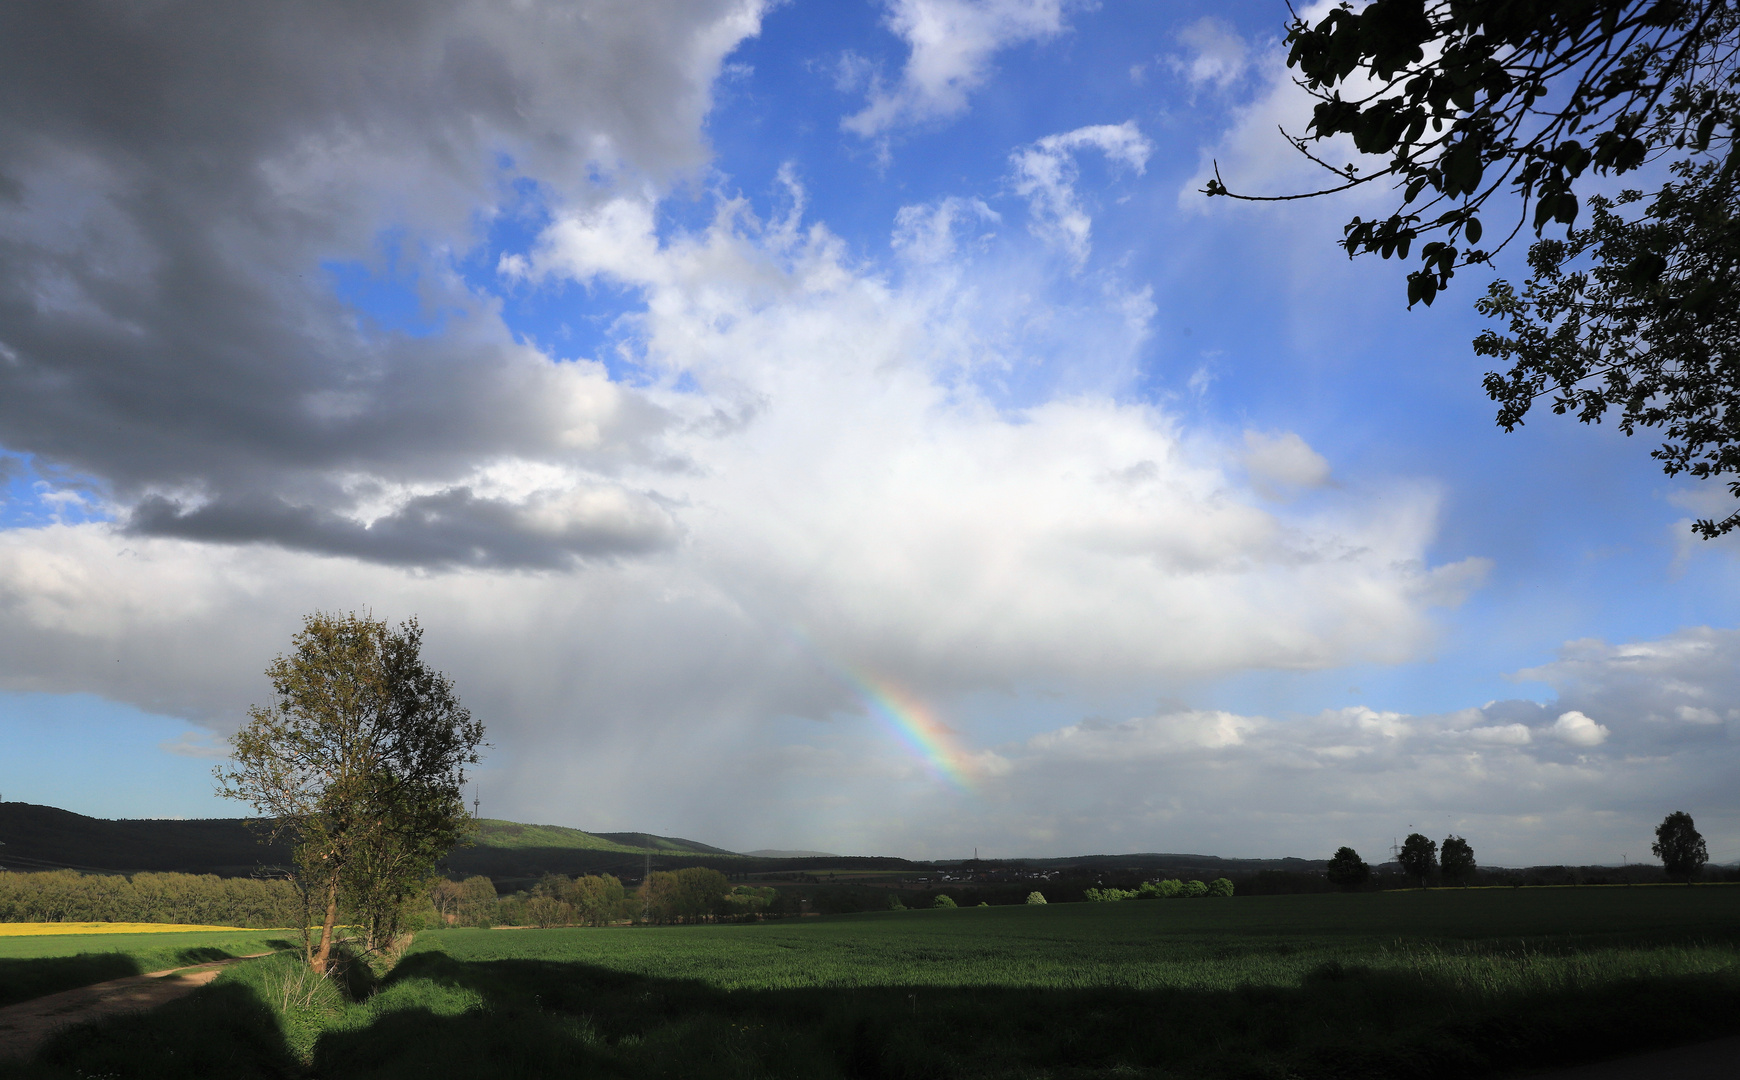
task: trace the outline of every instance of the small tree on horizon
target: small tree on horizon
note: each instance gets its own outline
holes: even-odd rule
[[[1025,903],[1029,905],[1042,905],[1047,904],[1047,900],[1042,892],[1035,890],[1029,893],[1026,899]]]
[[[1352,891],[1367,882],[1371,875],[1371,868],[1352,847],[1344,846],[1336,851],[1327,864],[1326,875],[1329,883],[1345,891]]]
[[[1397,859],[1407,877],[1418,879],[1422,888],[1426,887],[1429,878],[1437,865],[1437,844],[1421,834],[1413,833],[1406,838]]]
[[[1440,849],[1440,864],[1442,875],[1447,882],[1466,885],[1476,871],[1476,864],[1471,845],[1463,838],[1453,835],[1446,838]]]
[[[1656,829],[1657,839],[1650,850],[1661,860],[1670,878],[1688,883],[1697,877],[1708,858],[1705,841],[1695,827],[1692,817],[1686,811],[1676,811],[1669,814]]]

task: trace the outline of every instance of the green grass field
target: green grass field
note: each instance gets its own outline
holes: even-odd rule
[[[0,1006],[106,980],[231,957],[250,955],[291,946],[283,930],[246,931],[0,936]]]
[[[636,975],[697,979],[724,990],[884,986],[987,986],[1055,988],[1296,986],[1314,967],[1332,961],[1390,967],[1486,956],[1499,968],[1525,953],[1537,969],[1550,956],[1632,955],[1649,944],[1739,941],[1740,887],[1603,889],[1511,889],[1237,898],[1230,902],[1180,900],[877,913],[753,924],[637,930],[451,931],[424,934],[412,952],[439,952],[457,961],[576,960]]]
[[[292,956],[240,965],[197,994],[147,1017],[116,1021],[53,1042],[27,1076],[178,1076],[203,1067],[231,1075],[405,1076],[838,1077],[1471,1077],[1566,1064],[1740,1031],[1740,887],[1491,890],[1241,898],[896,912],[739,925],[599,930],[456,930],[425,933],[375,995],[348,1002],[333,988],[299,981]]]

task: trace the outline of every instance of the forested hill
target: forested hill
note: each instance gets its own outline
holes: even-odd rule
[[[736,855],[737,853],[687,840],[636,832],[612,832],[594,834],[601,838],[639,850],[644,849],[674,853],[687,852],[716,855]]]
[[[0,801],[0,868],[26,870],[62,868],[113,872],[166,871],[241,876],[288,864],[290,855],[286,846],[261,844],[261,834],[244,819],[98,819],[47,806]],[[447,862],[454,871],[485,874],[595,871],[618,865],[662,869],[674,858],[686,865],[740,860],[732,853],[686,840],[636,833],[597,835],[574,829],[483,819],[476,846],[456,850]]]
[[[239,876],[253,873],[258,867],[287,865],[290,856],[287,847],[260,844],[261,835],[241,819],[162,820],[157,819],[113,820],[92,818],[53,807],[17,802],[2,802],[0,812],[0,868],[26,870],[65,868],[89,871],[171,871]]]
[[[503,849],[561,849],[565,848],[632,853],[689,853],[730,856],[738,853],[683,839],[636,832],[590,833],[562,826],[530,825],[495,819],[479,819],[479,845]]]

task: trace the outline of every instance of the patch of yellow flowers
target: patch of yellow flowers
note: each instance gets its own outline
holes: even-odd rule
[[[240,931],[247,932],[245,928],[223,926],[146,923],[80,922],[53,922],[49,923],[0,923],[0,937],[48,935],[193,932],[198,931]]]

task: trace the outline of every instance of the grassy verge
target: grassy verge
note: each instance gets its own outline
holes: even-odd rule
[[[763,924],[638,930],[447,931],[425,934],[374,995],[348,997],[331,984],[300,981],[291,957],[242,965],[175,1007],[60,1037],[25,1074],[35,1077],[191,1075],[190,1056],[225,1076],[314,1075],[324,1077],[539,1076],[581,1073],[631,1077],[1274,1077],[1469,1077],[1570,1063],[1740,1031],[1740,889],[1595,889],[1246,898],[1216,903],[1161,902],[904,912]]]
[[[0,1006],[115,978],[290,947],[293,931],[247,930],[218,932],[167,932],[10,936],[0,937]]]

